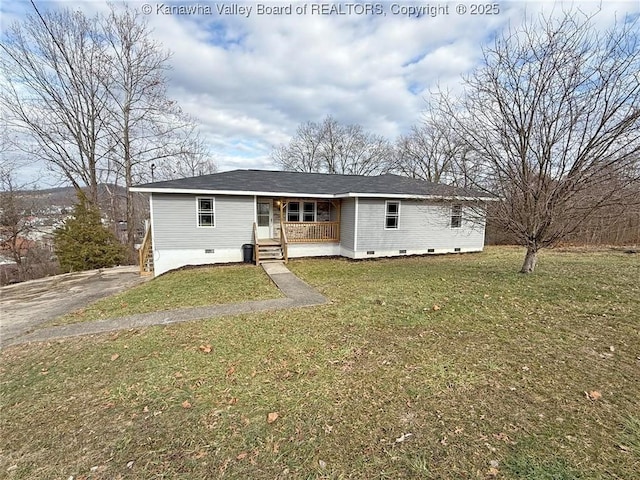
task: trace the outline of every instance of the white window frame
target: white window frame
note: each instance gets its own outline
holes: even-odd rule
[[[288,222],[300,222],[302,217],[302,213],[300,209],[300,201],[289,201],[286,206],[286,210],[285,214],[287,223]],[[297,212],[298,216],[298,220],[290,220],[290,206],[293,202],[294,203],[298,204],[298,210]]]
[[[297,200],[293,201],[289,201],[286,206],[285,213],[286,221],[290,223],[307,223],[311,222],[316,223],[318,222],[318,218],[317,209],[318,201],[314,200]],[[289,208],[292,203],[295,203],[299,205],[298,216],[298,220],[290,220],[289,215]],[[304,208],[305,204],[313,204],[313,220],[304,220],[305,210]],[[305,213],[311,213],[310,211]],[[330,202],[328,202],[330,206]]]
[[[461,228],[462,226],[463,214],[463,209],[461,204],[455,204],[451,206],[451,219],[450,224],[451,228]],[[459,213],[456,213],[456,210],[459,210]],[[456,223],[453,219],[457,219]]]
[[[399,230],[400,222],[401,200],[385,200],[385,206],[384,229],[386,230]],[[391,215],[388,208],[389,204],[397,204],[397,213]],[[388,227],[388,219],[396,217],[396,227]]]
[[[201,196],[203,197],[196,197],[196,224],[197,228],[204,228],[208,229],[215,228],[216,224],[216,218],[215,197],[211,197],[207,196],[207,197]],[[212,214],[212,225],[201,225],[200,220],[200,214]],[[212,210],[210,211],[205,211],[201,210],[200,205],[201,200],[211,200]]]
[[[315,201],[304,201],[300,202],[302,204],[301,217],[301,222],[314,222],[315,224],[317,217],[317,202]],[[307,212],[305,209],[305,204],[311,204],[313,208],[312,212]],[[310,213],[314,216],[312,220],[305,220],[305,215]]]

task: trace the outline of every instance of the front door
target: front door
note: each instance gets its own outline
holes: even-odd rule
[[[259,200],[257,203],[257,233],[259,239],[271,238],[272,236],[273,213],[271,200]]]

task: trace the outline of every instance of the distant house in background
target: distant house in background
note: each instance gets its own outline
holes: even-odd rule
[[[140,185],[130,190],[149,194],[150,210],[150,225],[141,250],[141,269],[158,275],[181,266],[243,261],[249,245],[255,246],[253,259],[257,262],[311,256],[341,256],[356,259],[435,253],[476,252],[483,250],[485,225],[482,203],[492,199],[481,193],[389,174],[376,176],[332,175],[326,174],[254,170],[236,170],[227,172]]]

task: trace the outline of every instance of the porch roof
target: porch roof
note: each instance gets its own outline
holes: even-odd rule
[[[137,192],[214,194],[328,198],[361,197],[409,198],[413,197],[424,198],[446,198],[493,199],[486,193],[389,174],[374,176],[346,175],[260,170],[235,170],[231,171],[181,179],[143,184],[130,189]]]

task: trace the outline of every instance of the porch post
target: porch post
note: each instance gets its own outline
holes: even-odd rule
[[[338,240],[340,240],[341,217],[341,200],[337,200],[336,202],[337,214],[337,228],[336,235]]]
[[[280,223],[281,233],[284,229],[284,198],[281,197],[280,200]]]

